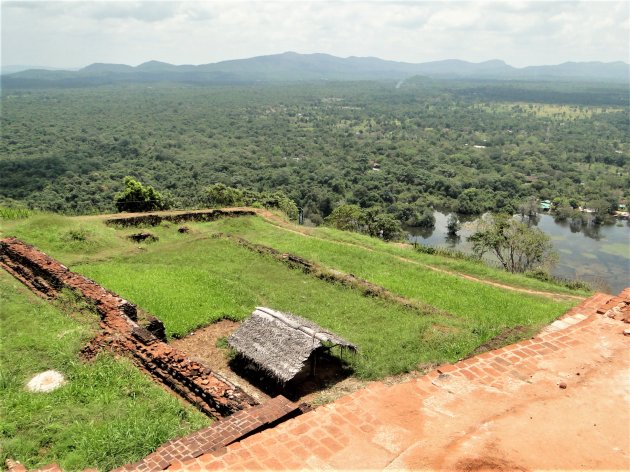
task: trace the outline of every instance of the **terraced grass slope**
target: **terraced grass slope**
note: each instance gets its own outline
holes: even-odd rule
[[[497,336],[505,343],[530,335],[578,302],[567,290],[465,261],[457,261],[421,254],[374,239],[328,229],[301,229],[277,221],[273,224],[259,217],[248,217],[221,220],[210,223],[187,223],[193,232],[181,235],[173,224],[146,229],[160,237],[156,244],[134,244],[124,237],[139,230],[107,228],[96,218],[64,218],[45,215],[7,225],[5,232],[22,238],[70,265],[71,269],[82,273],[129,299],[162,319],[170,336],[183,336],[198,327],[223,318],[242,320],[259,304],[304,316],[340,334],[359,346],[360,354],[350,359],[356,375],[365,378],[378,378],[465,357]],[[411,310],[391,301],[366,297],[358,290],[317,279],[270,257],[251,252],[230,241],[211,237],[218,231],[239,235],[251,241],[294,253],[332,269],[354,274],[403,297],[430,305],[437,309]],[[510,285],[508,289],[489,284],[489,280]],[[544,294],[531,294],[526,291],[540,291]]]
[[[3,465],[7,458],[17,459],[30,469],[56,462],[66,470],[81,470],[90,466],[105,470],[140,459],[165,441],[198,429],[209,423],[209,419],[191,407],[185,405],[156,385],[127,360],[104,352],[88,364],[80,360],[79,351],[97,331],[97,314],[77,312],[77,305],[70,299],[66,299],[67,310],[38,298],[4,271],[0,270],[0,460]],[[33,375],[51,369],[59,370],[66,377],[67,383],[51,393],[33,393],[25,390],[25,385]]]

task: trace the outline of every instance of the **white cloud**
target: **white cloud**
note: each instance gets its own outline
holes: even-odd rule
[[[186,2],[164,1],[54,2],[21,1],[2,3],[2,64],[34,64],[52,66],[80,66],[95,62],[112,62],[136,64],[153,59],[179,64],[190,63],[195,64],[288,51],[328,53],[341,56],[370,56],[413,62],[454,58],[476,61],[498,58],[516,66],[592,60],[629,60],[630,2],[557,2],[553,1],[517,2],[453,2],[287,1],[242,2],[194,1]]]

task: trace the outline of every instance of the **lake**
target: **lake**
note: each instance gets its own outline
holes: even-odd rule
[[[553,275],[569,279],[579,279],[590,283],[597,289],[616,294],[630,285],[630,220],[622,220],[610,225],[575,225],[568,221],[557,223],[551,215],[541,214],[533,222],[536,226],[550,236],[559,257],[559,261],[552,271]],[[472,245],[466,240],[474,231],[476,218],[459,217],[463,227],[456,238],[448,237],[446,225],[449,214],[436,211],[434,214],[436,221],[434,229],[406,228],[409,233],[409,240],[423,245],[453,248],[468,253],[472,253]]]

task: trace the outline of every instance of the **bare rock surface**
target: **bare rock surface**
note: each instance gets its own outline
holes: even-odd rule
[[[53,391],[64,385],[66,382],[65,378],[62,373],[55,370],[47,370],[36,375],[27,383],[26,388],[28,391],[35,392],[41,392],[45,393]]]

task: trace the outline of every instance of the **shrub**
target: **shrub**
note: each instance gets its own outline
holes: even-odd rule
[[[165,197],[150,186],[144,186],[133,178],[127,175],[124,179],[125,189],[115,195],[115,204],[118,211],[137,212],[143,212],[157,210],[164,210],[170,208],[170,203]]]

